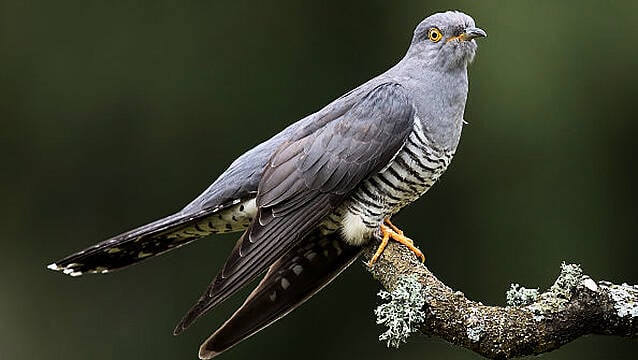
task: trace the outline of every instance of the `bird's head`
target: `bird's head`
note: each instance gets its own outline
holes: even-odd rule
[[[426,66],[446,70],[465,66],[472,62],[477,49],[477,45],[474,39],[487,36],[486,32],[476,26],[473,18],[461,12],[455,11],[446,12],[433,14],[425,19],[416,27],[410,48],[409,54],[425,61]]]

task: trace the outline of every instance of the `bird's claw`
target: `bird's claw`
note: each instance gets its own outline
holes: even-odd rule
[[[384,219],[384,224],[380,224],[380,229],[382,236],[381,244],[380,244],[375,253],[369,262],[369,266],[372,266],[378,259],[386,247],[388,243],[390,238],[402,244],[412,251],[415,255],[421,259],[421,263],[425,261],[425,256],[419,249],[414,246],[414,242],[403,234],[403,232],[390,222],[389,218]]]

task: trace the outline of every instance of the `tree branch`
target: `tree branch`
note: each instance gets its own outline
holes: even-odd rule
[[[396,330],[404,327],[408,333],[418,331],[427,335],[439,337],[453,344],[467,348],[487,358],[502,359],[543,353],[553,350],[586,334],[595,334],[638,337],[638,287],[625,284],[617,285],[604,281],[595,282],[588,276],[583,274],[578,265],[563,265],[560,275],[552,287],[543,293],[513,285],[508,294],[508,306],[489,306],[467,299],[460,291],[454,291],[439,280],[404,246],[391,242],[377,262],[368,269],[389,293],[383,292],[383,299],[393,298],[391,302],[402,301],[400,307],[406,308],[418,304],[416,309],[396,315],[396,306],[382,305],[376,310],[378,322],[391,327],[381,338],[396,346],[400,343],[390,338],[403,330]],[[408,297],[402,294],[411,292],[423,301],[419,302],[400,300]],[[364,251],[364,258],[369,261],[377,246],[372,246]],[[410,320],[402,319],[404,313],[410,313]]]

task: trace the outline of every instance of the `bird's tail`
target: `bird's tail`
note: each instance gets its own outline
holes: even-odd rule
[[[48,265],[49,269],[62,272],[72,276],[77,276],[87,273],[104,273],[123,268],[154,256],[159,255],[210,234],[244,230],[249,224],[252,217],[245,210],[246,202],[236,201],[213,209],[203,210],[193,213],[177,213],[113,237]]]
[[[210,359],[223,352],[281,318],[296,308],[329,283],[354,261],[359,256],[362,248],[351,246],[342,241],[338,233],[323,235],[316,232],[306,238],[303,242],[272,265],[263,279],[232,317],[227,321],[201,345],[199,355],[201,359]]]

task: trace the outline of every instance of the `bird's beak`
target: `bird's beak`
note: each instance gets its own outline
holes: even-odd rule
[[[467,27],[464,32],[459,36],[460,40],[467,41],[480,37],[487,37],[487,33],[483,30],[477,27]]]
[[[487,33],[483,30],[479,28],[475,27],[468,27],[460,35],[449,38],[446,42],[455,41],[453,40],[468,41],[480,37],[486,37]]]

